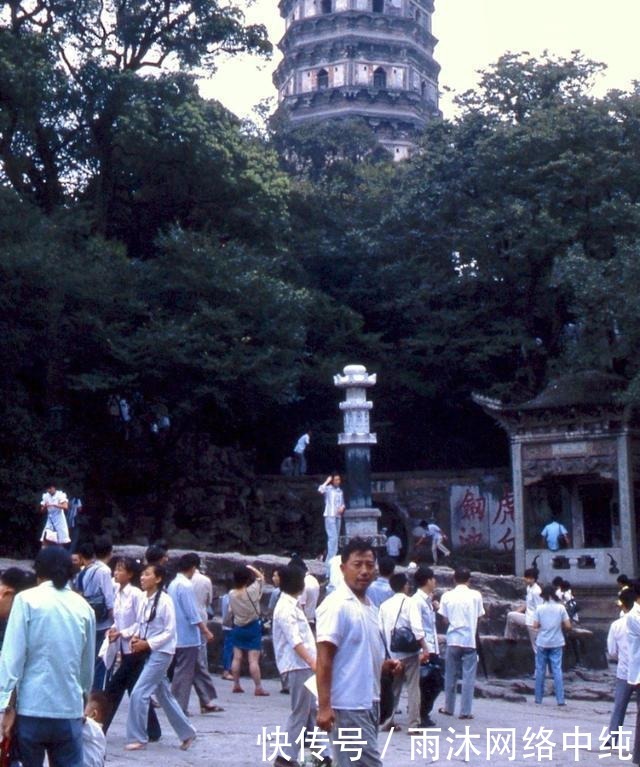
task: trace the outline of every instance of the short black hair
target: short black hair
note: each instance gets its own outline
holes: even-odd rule
[[[289,595],[294,596],[300,593],[304,590],[304,582],[305,572],[298,566],[289,564],[278,569],[280,580],[280,587],[281,591]]]
[[[388,577],[392,576],[395,570],[395,560],[388,556],[382,556],[378,561],[378,569],[381,576]]]
[[[87,541],[80,544],[76,549],[76,553],[85,559],[93,559],[95,555],[95,551],[94,546],[92,542]]]
[[[113,550],[113,545],[111,537],[108,535],[102,535],[94,538],[94,547],[95,553],[98,558],[101,558],[110,554]]]
[[[552,580],[552,584],[556,589],[561,587],[562,585],[563,579],[561,576],[557,576]]]
[[[398,593],[402,592],[405,588],[408,581],[407,576],[403,573],[398,573],[391,575],[389,580],[389,584],[394,593]]]
[[[413,580],[416,587],[420,588],[425,585],[428,580],[435,578],[435,574],[433,570],[429,567],[419,566],[415,572],[413,576]]]
[[[198,567],[200,560],[199,556],[195,552],[191,552],[182,555],[178,562],[178,572],[182,573],[188,571],[194,567]]]
[[[371,541],[358,537],[354,537],[344,547],[341,552],[341,558],[342,564],[346,564],[351,554],[356,553],[371,552],[375,559],[376,553]]]
[[[617,577],[616,582],[620,585],[629,585],[630,581],[629,577],[625,574],[621,574]]]
[[[237,567],[233,572],[233,587],[237,589],[250,585],[255,579],[255,574],[246,566]]]
[[[39,552],[34,561],[34,567],[36,575],[40,580],[51,580],[55,588],[59,590],[63,589],[73,576],[73,567],[70,553],[65,549],[59,546],[55,545],[46,547]]]
[[[460,566],[455,569],[454,574],[454,579],[455,583],[459,584],[463,584],[469,582],[471,575],[470,569],[464,566]]]
[[[306,573],[309,570],[304,560],[299,554],[295,553],[291,557],[290,561],[288,562],[288,566],[293,566],[297,567],[302,570]]]
[[[561,586],[562,591],[566,591],[571,589],[571,585],[569,581],[564,579],[563,580]]]
[[[547,585],[542,588],[541,593],[541,598],[545,601],[551,601],[560,602],[555,592],[554,586]]]
[[[120,565],[130,574],[134,577],[138,576],[140,574],[142,567],[140,561],[131,557],[118,557],[115,563],[114,568]]]
[[[23,570],[16,567],[9,567],[0,576],[0,581],[7,587],[11,589],[16,593],[31,587],[35,584],[35,576],[32,572]]]
[[[167,554],[167,549],[164,547],[157,544],[154,544],[149,546],[146,550],[145,555],[145,559],[148,564],[155,564],[161,561]]]
[[[530,568],[525,569],[524,573],[524,577],[527,578],[532,578],[536,581],[539,575],[539,573],[538,568],[532,567]]]
[[[629,610],[634,606],[636,599],[637,595],[634,588],[626,588],[618,594],[618,598],[622,606]]]

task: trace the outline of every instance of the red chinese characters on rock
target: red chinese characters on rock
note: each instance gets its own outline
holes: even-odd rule
[[[498,504],[496,512],[491,521],[492,534],[491,539],[501,546],[506,551],[512,551],[515,545],[514,526],[514,499],[513,492],[506,489]],[[492,533],[495,529],[495,535]]]
[[[471,489],[467,489],[461,503],[460,507],[462,512],[461,517],[462,520],[476,521],[483,522],[486,511],[486,499],[479,495],[474,495]]]

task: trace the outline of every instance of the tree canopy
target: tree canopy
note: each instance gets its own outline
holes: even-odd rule
[[[456,119],[431,121],[410,160],[394,164],[363,121],[291,126],[278,114],[267,133],[250,129],[218,103],[201,98],[194,77],[214,68],[219,51],[270,52],[263,28],[245,25],[238,9],[209,2],[51,2],[5,3],[0,18],[0,336],[3,439],[0,484],[7,507],[4,540],[34,540],[36,489],[51,475],[85,497],[113,534],[175,534],[196,529],[218,546],[246,544],[243,519],[261,501],[251,495],[251,472],[276,470],[302,429],[314,427],[312,468],[329,472],[341,459],[334,442],[340,423],[331,376],[347,363],[360,362],[379,374],[373,419],[379,436],[375,469],[456,468],[507,463],[507,440],[470,400],[474,389],[518,401],[532,397],[557,373],[593,368],[618,373],[627,379],[626,402],[640,400],[638,276],[640,169],[640,90],[594,98],[589,88],[603,66],[576,53],[568,59],[507,54],[482,75],[478,90],[461,95]],[[237,497],[235,513],[210,512],[208,498]]]

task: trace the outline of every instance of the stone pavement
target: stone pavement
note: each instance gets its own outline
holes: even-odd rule
[[[480,699],[474,701],[474,720],[468,722],[434,713],[440,732],[438,765],[465,764],[465,730],[479,754],[470,751],[468,761],[475,767],[488,763],[496,767],[523,767],[540,763],[551,767],[580,764],[591,767],[632,762],[620,758],[618,754],[600,750],[599,736],[609,717],[612,703],[604,701],[568,701],[566,707],[559,708],[551,696],[537,707],[530,696],[526,702]],[[270,763],[262,760],[262,747],[256,744],[263,727],[272,732],[285,724],[289,705],[289,696],[279,694],[279,682],[267,680],[264,686],[272,693],[270,698],[255,698],[249,680],[243,681],[246,691],[243,695],[231,694],[231,683],[216,678],[220,704],[226,709],[222,714],[199,715],[195,695],[191,701],[192,719],[199,737],[188,752],[179,751],[177,739],[160,711],[163,736],[159,743],[149,745],[145,751],[129,753],[124,751],[127,698],[123,702],[110,730],[108,740],[108,767],[128,767],[132,765],[158,765],[162,767],[183,767],[197,765],[235,767],[257,767]],[[408,736],[405,727],[406,700],[396,721],[404,728],[399,732],[379,734],[380,748],[389,740],[384,767],[409,767],[433,763],[433,755],[425,757],[419,747],[420,736]],[[508,748],[511,732],[515,730],[515,756],[511,759],[509,752],[487,756],[487,728],[503,728],[507,741],[500,741],[500,746]],[[568,748],[575,740],[576,725],[579,729],[578,736],[585,747],[587,737],[591,737],[591,748],[577,751]],[[627,714],[626,724],[632,737],[637,705],[633,702]],[[553,731],[548,739],[556,745],[547,749],[538,736],[540,727]],[[531,727],[528,750],[524,739],[527,729]]]

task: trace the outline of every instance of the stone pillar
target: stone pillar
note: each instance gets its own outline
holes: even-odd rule
[[[514,546],[515,560],[515,574],[521,577],[526,566],[525,552],[526,548],[524,503],[524,481],[522,473],[522,443],[512,436],[511,444],[512,479],[514,500],[514,532],[515,542]]]
[[[619,518],[621,537],[621,545],[622,561],[619,565],[621,572],[630,572],[635,573],[637,569],[636,532],[635,516],[633,471],[631,459],[631,441],[627,429],[617,437],[617,458],[619,505]]]
[[[344,432],[338,435],[338,444],[345,446],[346,470],[346,483],[345,538],[362,537],[371,540],[376,545],[381,545],[383,537],[378,533],[378,520],[381,512],[372,506],[371,491],[370,446],[377,443],[377,436],[369,431],[369,412],[374,404],[366,399],[366,389],[376,385],[376,374],[370,375],[363,365],[349,365],[344,368],[343,375],[334,375],[335,386],[346,390],[345,401],[340,403],[344,421]]]

